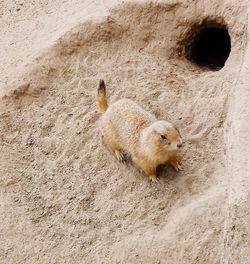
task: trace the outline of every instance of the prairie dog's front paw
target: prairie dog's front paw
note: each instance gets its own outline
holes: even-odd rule
[[[159,180],[154,174],[153,176],[149,176],[149,180],[152,182],[159,182]]]

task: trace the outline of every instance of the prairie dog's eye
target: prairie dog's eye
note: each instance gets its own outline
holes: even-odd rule
[[[167,138],[165,135],[161,135],[161,139],[164,140],[168,139]]]

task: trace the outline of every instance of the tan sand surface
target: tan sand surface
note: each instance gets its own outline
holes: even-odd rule
[[[1,20],[0,35],[1,43],[0,92],[0,263],[188,263],[248,263],[247,230],[240,234],[242,239],[234,240],[234,221],[239,216],[233,205],[238,201],[246,201],[249,197],[241,185],[232,196],[232,182],[237,180],[232,177],[232,157],[239,157],[240,149],[235,135],[248,116],[239,124],[235,105],[247,104],[242,79],[247,73],[243,70],[247,44],[247,1],[177,1],[131,2],[110,0],[82,1],[15,1],[5,0],[0,3]],[[160,183],[154,184],[132,166],[118,163],[101,143],[98,130],[99,115],[96,104],[96,90],[100,79],[105,79],[110,104],[121,98],[130,98],[158,117],[176,124],[185,140],[185,145],[179,154],[184,170],[178,173],[168,166],[159,170]],[[198,66],[186,59],[183,52],[190,39],[185,38],[192,25],[208,17],[220,22],[222,17],[228,27],[231,38],[231,53],[224,67],[218,71],[212,71]],[[237,249],[242,242],[245,246],[240,259]],[[246,137],[247,124],[240,133]],[[238,96],[235,89],[238,85],[242,87]],[[243,162],[247,172],[250,163]],[[235,100],[235,96],[243,97],[240,102]],[[244,219],[239,226],[246,224]],[[243,192],[246,199],[241,200]]]

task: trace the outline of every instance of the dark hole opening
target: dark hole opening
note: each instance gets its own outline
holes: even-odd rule
[[[191,54],[190,59],[200,65],[208,67],[214,70],[218,70],[222,68],[229,56],[231,49],[231,40],[227,29],[215,27],[206,28],[201,31],[198,35],[191,48]]]

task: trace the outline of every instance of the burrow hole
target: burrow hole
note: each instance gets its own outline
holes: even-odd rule
[[[185,42],[189,44],[185,48],[185,54],[188,59],[193,62],[200,66],[204,66],[212,70],[219,70],[224,67],[225,63],[230,55],[231,47],[231,39],[227,28],[224,23],[220,23],[213,21],[204,20],[203,22],[192,26],[191,30],[189,33]]]

